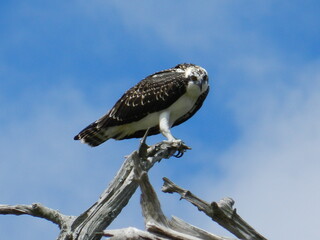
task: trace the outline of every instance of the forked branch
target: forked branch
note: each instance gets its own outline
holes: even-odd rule
[[[121,239],[170,240],[229,240],[232,238],[221,237],[213,234],[187,223],[176,217],[169,219],[163,214],[158,198],[148,178],[147,172],[155,163],[173,156],[181,157],[185,151],[191,149],[182,142],[161,142],[151,146],[146,145],[144,136],[138,150],[130,154],[126,159],[113,180],[97,201],[87,210],[78,217],[64,215],[55,210],[45,207],[40,204],[24,205],[0,205],[0,214],[9,214],[20,215],[25,214],[46,219],[58,225],[61,230],[57,240],[99,240],[103,236],[109,237],[113,240]],[[187,190],[181,188],[173,183],[168,179],[164,178],[163,191],[171,193],[176,192],[183,198],[195,205],[199,210],[204,212],[215,221],[241,239],[250,239],[265,240],[265,238],[258,233],[241,218],[232,207],[234,203],[232,199],[224,199],[217,203],[214,202],[210,204],[200,199]],[[142,191],[141,200],[141,205],[143,214],[145,221],[146,231],[130,227],[125,229],[113,230],[105,230],[127,204],[136,190],[139,185]]]
[[[134,176],[134,159],[140,161],[143,166],[144,171],[148,171],[156,162],[160,162],[163,158],[168,159],[177,152],[182,153],[191,148],[181,143],[177,143],[161,142],[151,146],[145,145],[145,137],[139,148],[128,156],[113,180],[95,203],[87,210],[77,217],[64,215],[55,210],[43,206],[39,204],[25,205],[0,205],[0,214],[12,214],[19,215],[26,214],[31,216],[44,218],[58,225],[61,230],[57,240],[97,240],[102,238],[101,232],[110,225],[113,220],[119,215],[121,211],[127,204],[139,185]]]
[[[198,208],[198,210],[203,212],[213,220],[232,233],[236,236],[241,239],[246,239],[267,240],[263,236],[256,231],[237,214],[236,209],[233,208],[234,200],[230,198],[225,198],[217,202],[209,203],[199,198],[193,194],[189,191],[182,188],[175,184],[167,178],[163,178],[164,182],[162,189],[163,192],[170,193],[178,193],[181,197],[181,199],[184,199],[191,203]]]

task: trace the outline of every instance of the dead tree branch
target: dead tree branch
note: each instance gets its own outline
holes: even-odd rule
[[[230,240],[230,238],[220,237],[189,224],[178,218],[174,217],[168,220],[162,211],[160,203],[156,194],[150,182],[146,171],[143,171],[140,161],[138,159],[134,159],[135,173],[136,178],[139,183],[142,194],[141,193],[141,202],[142,211],[145,221],[145,226],[147,231],[132,231],[131,228],[119,231],[111,230],[104,231],[104,236],[112,236],[111,240],[120,239],[132,239],[132,240],[145,238],[151,240],[155,239],[176,240],[182,240],[180,239],[189,240]]]
[[[162,189],[162,191],[168,193],[172,193],[177,192],[181,197],[181,199],[184,199],[191,203],[198,208],[198,210],[203,212],[213,220],[223,227],[236,236],[241,239],[246,239],[267,240],[262,235],[257,232],[237,214],[236,209],[233,210],[234,200],[230,198],[225,198],[217,202],[212,202],[211,204],[199,198],[193,194],[189,191],[182,188],[175,184],[167,178],[163,178],[164,182]]]
[[[223,237],[212,234],[204,230],[189,224],[178,218],[173,216],[172,219],[167,219],[162,211],[160,203],[156,194],[151,184],[150,184],[147,172],[143,170],[143,166],[137,157],[134,160],[134,171],[136,180],[139,184],[142,193],[140,201],[145,222],[146,231],[142,231],[134,228],[130,228],[115,230],[105,230],[102,235],[110,237],[112,240],[123,239],[127,239],[136,240],[140,239],[157,240],[201,240],[231,240],[231,238]],[[190,192],[178,186],[165,177],[164,182],[163,191],[170,193],[177,192],[183,198],[187,200],[197,207],[226,229],[233,233],[240,239],[266,240],[263,236],[258,233],[241,218],[232,207],[234,203],[233,199],[227,198],[223,199],[217,203],[215,202],[210,204],[200,199]]]
[[[145,137],[140,146],[139,150],[134,152],[128,156],[118,172],[116,176],[94,205],[76,219],[72,226],[73,231],[75,235],[75,239],[92,239],[96,240],[100,238],[99,236],[94,237],[97,232],[102,232],[118,215],[127,204],[139,185],[137,181],[134,178],[134,166],[133,161],[135,160],[140,161],[146,171],[148,171],[155,163],[160,161],[165,158],[167,159],[174,155],[176,152],[180,153],[185,151],[190,148],[183,144],[161,142],[150,147],[145,144]],[[86,236],[90,236],[92,238],[87,238]]]
[[[67,216],[60,213],[59,211],[51,209],[42,205],[38,203],[34,203],[36,204],[28,205],[0,205],[0,214],[7,215],[7,214],[16,215],[29,215],[31,216],[43,218],[56,224],[61,228],[62,228],[65,222],[73,221],[71,220],[75,218],[76,217],[71,216]]]
[[[60,233],[57,239],[60,240],[99,240],[102,236],[100,233],[119,215],[121,211],[127,204],[139,185],[139,184],[134,178],[133,161],[136,159],[141,162],[145,171],[148,171],[157,162],[159,162],[163,159],[167,159],[174,155],[177,151],[181,156],[187,149],[191,149],[182,143],[177,143],[161,142],[151,146],[147,146],[144,138],[139,148],[139,150],[135,151],[128,156],[113,180],[95,203],[87,210],[78,217],[61,215],[59,212],[37,204],[27,205],[18,205],[14,206],[6,205],[0,205],[0,214],[11,214],[20,215],[25,214],[46,219],[55,223],[60,227]]]
[[[157,196],[149,180],[147,173],[149,169],[153,167],[155,163],[173,156],[181,157],[186,150],[191,149],[181,142],[161,142],[151,146],[146,145],[144,137],[140,145],[139,149],[127,156],[123,164],[113,180],[95,203],[88,209],[79,216],[68,216],[40,204],[24,205],[0,205],[0,214],[6,214],[21,215],[25,214],[46,219],[58,225],[61,230],[57,240],[98,240],[105,236],[109,237],[113,240],[122,239],[169,240],[229,240],[232,238],[221,237],[189,224],[178,218],[167,219],[163,213]],[[200,199],[187,190],[181,188],[173,183],[164,177],[163,191],[171,193],[175,192],[212,218],[215,221],[241,239],[249,239],[266,240],[244,221],[236,212],[232,207],[234,203],[232,199],[227,198],[222,200],[218,203],[214,202],[210,204]],[[127,204],[136,190],[139,185],[142,191],[141,198],[141,204],[143,215],[145,220],[146,232],[132,227],[123,229],[113,230],[105,230]]]

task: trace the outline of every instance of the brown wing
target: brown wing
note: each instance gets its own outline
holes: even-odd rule
[[[189,80],[185,78],[183,73],[168,71],[164,71],[152,75],[143,80],[129,90],[120,98],[112,109],[102,118],[96,121],[99,127],[107,127],[120,125],[140,120],[151,113],[160,111],[167,108],[186,92],[186,82]]]

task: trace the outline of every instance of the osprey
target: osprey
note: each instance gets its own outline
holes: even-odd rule
[[[167,138],[169,142],[180,141],[171,135],[170,128],[178,125],[184,122],[194,115],[201,107],[209,91],[208,76],[206,70],[199,66],[185,63],[186,64],[180,64],[172,68],[155,73],[147,77],[131,88],[119,99],[111,110],[105,115],[88,126],[73,138],[91,146],[97,146],[111,138],[118,140],[143,137],[147,130],[149,129],[148,135],[154,135],[160,132]]]

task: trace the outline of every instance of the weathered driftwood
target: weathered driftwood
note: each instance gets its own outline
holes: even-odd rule
[[[181,199],[185,199],[191,203],[199,209],[199,211],[203,211],[206,215],[212,218],[212,220],[216,222],[240,239],[246,239],[267,240],[263,236],[256,231],[237,214],[236,209],[233,210],[234,200],[230,198],[224,198],[218,202],[209,203],[199,198],[193,194],[189,191],[182,188],[175,184],[167,178],[163,178],[164,182],[162,189],[162,191],[168,193],[172,193],[177,192],[181,197]]]
[[[61,230],[57,240],[98,240],[105,236],[110,237],[114,240],[119,239],[140,239],[159,240],[176,239],[197,240],[201,239],[210,240],[225,240],[231,238],[220,237],[193,226],[176,217],[169,220],[165,217],[161,209],[159,201],[148,179],[147,172],[155,163],[172,156],[181,157],[186,150],[191,149],[181,142],[175,143],[161,142],[151,146],[147,146],[144,138],[140,146],[139,150],[135,151],[127,157],[114,179],[100,197],[91,207],[79,216],[70,216],[64,215],[57,211],[43,206],[41,204],[23,205],[0,205],[0,214],[11,214],[20,215],[25,214],[46,219],[58,225]],[[165,178],[164,192],[176,192],[206,213],[214,220],[241,239],[266,239],[257,233],[238,216],[232,208],[233,203],[228,200],[217,203],[209,204],[193,195],[188,191],[181,189]],[[136,190],[139,185],[142,191],[141,202],[141,206],[145,220],[146,232],[132,227],[116,230],[108,230],[104,231],[117,216],[126,205]]]
[[[150,184],[147,172],[142,170],[142,167],[138,159],[134,159],[135,169],[136,178],[139,183],[142,194],[141,195],[141,202],[142,212],[145,220],[146,232],[141,231],[139,232],[135,231],[131,232],[128,229],[126,232],[127,235],[122,239],[140,239],[144,238],[148,236],[147,240],[148,239],[169,239],[176,240],[174,239],[197,240],[226,240],[231,238],[226,238],[217,236],[206,231],[189,224],[178,218],[174,217],[170,220],[166,218],[161,209],[160,203],[156,194],[151,184]],[[104,236],[113,236],[112,240],[116,239],[120,239],[120,236],[124,237],[123,232],[116,232],[104,231]]]
[[[181,143],[169,143],[164,141],[148,147],[143,141],[138,151],[135,151],[125,158],[126,159],[115,177],[104,192],[101,195],[97,202],[95,203],[87,210],[78,217],[64,215],[55,210],[37,204],[27,205],[0,205],[0,214],[9,214],[20,215],[25,214],[46,219],[58,225],[61,231],[57,239],[60,240],[96,240],[101,239],[102,235],[96,233],[101,233],[118,215],[127,204],[139,185],[139,184],[134,178],[133,159],[139,159],[141,162],[145,171],[148,171],[155,163],[173,156],[177,151],[179,156],[184,153],[189,147]]]
[[[5,214],[18,215],[29,215],[31,216],[43,218],[56,224],[61,228],[63,228],[66,222],[71,222],[76,218],[72,216],[67,216],[60,213],[59,211],[48,208],[38,203],[35,203],[31,205],[0,205],[0,214],[7,215]]]
[[[101,238],[101,236],[96,236],[96,232],[102,232],[118,215],[128,202],[138,187],[138,183],[134,179],[134,172],[133,163],[134,159],[139,159],[142,163],[145,170],[147,171],[157,162],[158,162],[164,158],[169,158],[177,152],[184,152],[188,147],[182,144],[179,144],[164,142],[159,143],[149,147],[143,141],[139,150],[134,152],[128,156],[118,172],[116,176],[94,205],[76,219],[75,220],[71,227],[75,239],[83,240],[92,239],[96,240]]]
[[[150,184],[147,172],[143,171],[140,162],[136,159],[134,159],[136,179],[139,183],[142,194],[141,195],[141,205],[145,223],[146,231],[139,230],[130,228],[118,230],[106,230],[102,235],[112,237],[111,240],[120,239],[148,239],[152,240],[157,239],[169,239],[202,240],[229,240],[232,238],[223,237],[212,234],[204,230],[189,224],[176,217],[172,217],[172,219],[167,219],[163,213],[157,196],[151,184]],[[217,203],[212,203],[211,205],[195,196],[190,192],[181,188],[166,178],[164,178],[165,184],[164,182],[163,191],[170,193],[177,192],[185,199],[197,206],[199,210],[204,212],[221,225],[241,239],[266,239],[258,233],[240,218],[232,208],[234,203],[232,199],[226,198]],[[236,227],[240,228],[237,232]]]

